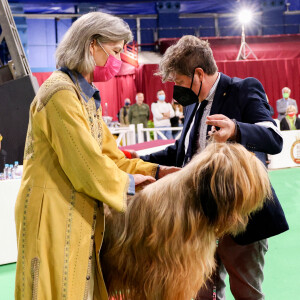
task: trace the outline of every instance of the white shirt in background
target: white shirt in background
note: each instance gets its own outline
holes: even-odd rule
[[[157,101],[156,103],[152,103],[151,108],[151,109],[153,116],[154,126],[157,127],[162,126],[167,127],[171,127],[170,118],[171,118],[175,116],[175,114],[171,104],[164,101]],[[170,117],[169,119],[163,119],[163,113],[167,113],[170,112]]]

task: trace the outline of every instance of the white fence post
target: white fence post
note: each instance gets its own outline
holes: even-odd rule
[[[130,145],[136,144],[136,137],[135,126],[134,124],[130,124],[129,127],[130,131],[127,134],[127,144]]]
[[[150,132],[151,131],[146,131],[146,133],[147,141],[151,141]]]
[[[140,143],[144,142],[144,135],[143,128],[143,124],[139,123],[141,124],[137,124],[137,129],[138,143]]]

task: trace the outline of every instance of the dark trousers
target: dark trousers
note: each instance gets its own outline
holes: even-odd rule
[[[238,245],[235,241],[228,235],[220,239],[218,248],[217,249],[216,260],[218,265],[216,274],[212,275],[212,280],[206,281],[206,287],[203,287],[198,293],[196,300],[212,300],[213,286],[215,284],[217,288],[217,300],[225,300],[225,279],[227,272],[229,275],[230,289],[235,299],[240,300],[261,300],[265,299],[262,289],[264,260],[265,253],[267,252],[268,246],[266,239],[247,245]]]

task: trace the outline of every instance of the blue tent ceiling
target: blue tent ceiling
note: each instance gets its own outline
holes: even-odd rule
[[[94,1],[88,1],[60,0],[56,2],[52,0],[18,0],[14,1],[9,1],[12,7],[22,6],[24,13],[50,13],[48,14],[76,13],[76,9],[83,7],[87,8],[90,7],[105,12],[115,14],[157,14],[156,3],[178,2],[180,6],[179,13],[228,13],[235,12],[240,7],[246,5],[257,11],[274,8],[279,5],[283,6],[290,2],[289,10],[300,10],[300,0],[227,0],[189,1],[137,1],[130,0]]]

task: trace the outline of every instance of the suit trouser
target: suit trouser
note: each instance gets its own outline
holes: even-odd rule
[[[239,245],[229,236],[224,236],[219,242],[216,255],[216,259],[218,266],[216,271],[211,280],[207,281],[207,287],[202,288],[198,293],[196,300],[212,300],[212,295],[214,282],[216,283],[217,291],[217,300],[225,300],[225,279],[227,272],[229,276],[230,288],[233,295],[236,300],[261,300],[265,299],[262,290],[262,284],[264,277],[263,273],[264,261],[264,257],[268,247],[267,238],[247,245]]]

